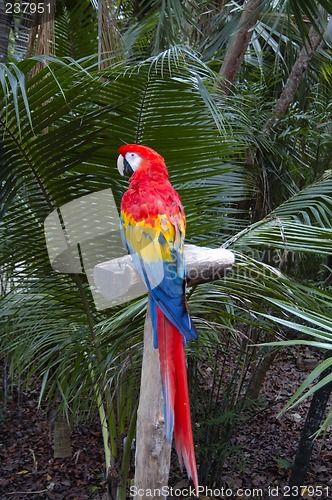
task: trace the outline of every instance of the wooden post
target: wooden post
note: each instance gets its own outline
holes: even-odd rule
[[[171,446],[166,440],[164,432],[164,422],[163,401],[158,350],[153,348],[153,334],[150,314],[148,309],[144,329],[144,342],[141,387],[137,420],[135,467],[135,487],[132,492],[137,500],[163,499],[167,497],[167,489],[170,464]],[[94,266],[94,280],[99,292],[113,304],[119,304],[147,292],[131,261],[130,256],[125,256]],[[231,268],[234,261],[234,255],[229,251],[221,248],[213,249],[189,245],[185,246],[186,263],[186,275],[188,287],[222,278],[226,271]]]
[[[160,499],[167,498],[167,495],[162,493],[162,487],[168,484],[171,449],[171,444],[166,441],[164,431],[164,418],[162,388],[158,350],[153,347],[153,331],[149,308],[148,308],[145,322],[144,333],[144,344],[142,368],[140,396],[137,417],[136,445],[135,464],[135,490],[137,493],[134,498],[138,500],[147,498],[152,499],[146,495],[149,489],[153,489],[153,499]]]

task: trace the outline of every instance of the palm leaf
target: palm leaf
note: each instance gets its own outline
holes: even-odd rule
[[[332,232],[330,226],[332,203],[332,184],[331,177],[328,172],[323,178],[291,197],[264,219],[247,228],[227,241],[223,246],[227,247],[233,244],[238,248],[242,245],[247,247],[276,248],[289,251],[330,255],[332,249]]]
[[[268,314],[263,314],[264,317],[284,327],[292,329],[309,337],[309,339],[305,340],[301,338],[295,340],[269,343],[268,345],[280,346],[293,345],[304,345],[326,350],[332,350],[332,331],[330,317],[322,312],[317,312],[307,308],[297,307],[282,300],[270,299],[269,301],[281,311],[292,315],[297,321],[285,319],[276,315]],[[318,363],[316,367],[304,381],[291,397],[283,409],[281,414],[299,404],[323,386],[331,382],[332,376],[327,375],[317,382],[313,382],[322,375],[324,371],[330,367],[332,363],[332,356]],[[312,294],[314,299],[317,294],[319,302],[324,301],[325,310],[328,311],[331,306],[331,295],[326,292],[320,291]],[[320,430],[327,429],[330,422],[331,410],[329,414],[325,419],[321,426]]]

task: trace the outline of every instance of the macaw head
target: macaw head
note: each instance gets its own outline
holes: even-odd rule
[[[130,177],[136,172],[144,172],[153,174],[155,172],[163,172],[163,174],[167,176],[167,169],[163,158],[154,150],[148,147],[136,144],[128,144],[120,147],[118,151],[119,155],[117,162],[117,167],[121,176],[126,175]]]

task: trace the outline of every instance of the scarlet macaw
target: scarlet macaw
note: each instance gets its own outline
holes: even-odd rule
[[[185,291],[184,243],[186,220],[182,204],[179,196],[169,181],[167,169],[163,158],[151,148],[135,144],[130,144],[119,147],[118,169],[121,175],[130,175],[129,187],[123,196],[121,203],[121,222],[124,241],[136,267],[149,292],[150,310],[154,333],[154,346],[159,348],[159,356],[164,398],[165,436],[170,443],[174,429],[175,446],[181,466],[184,462],[189,477],[193,480],[197,492],[198,482],[190,413],[185,351],[184,347],[186,339],[197,339],[197,333],[186,306]]]

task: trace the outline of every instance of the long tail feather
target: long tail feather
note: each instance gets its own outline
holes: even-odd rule
[[[167,440],[171,442],[173,430],[174,429],[175,446],[179,459],[181,467],[185,465],[188,475],[193,480],[198,496],[198,480],[191,421],[186,362],[184,343],[184,337],[175,326],[174,326],[157,306],[156,309],[156,316],[158,343],[162,381],[164,397],[164,405],[165,431]]]
[[[175,396],[175,416],[174,431],[175,447],[181,464],[184,463],[189,476],[193,481],[198,495],[198,482],[196,462],[193,439],[190,409],[187,375],[186,359],[183,336],[176,330],[178,341],[178,349],[175,351],[176,357],[175,361],[177,374],[177,388]]]

